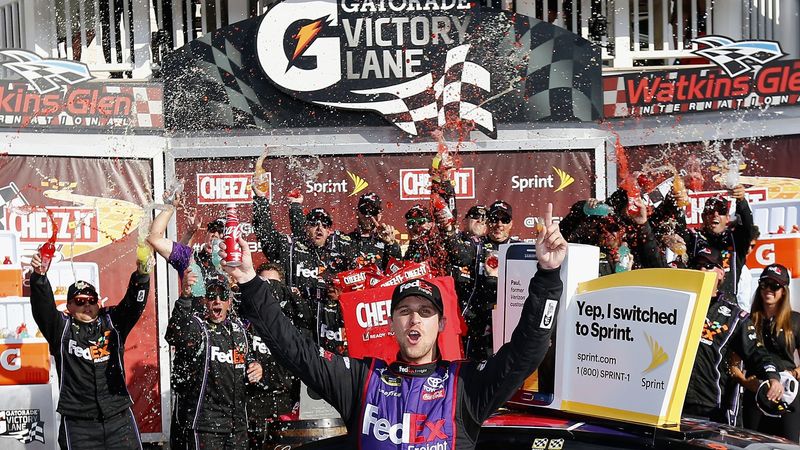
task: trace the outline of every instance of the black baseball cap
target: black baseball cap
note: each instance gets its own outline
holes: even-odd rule
[[[319,222],[324,225],[329,227],[332,226],[333,222],[331,215],[323,208],[313,208],[306,216],[306,225],[310,225]]]
[[[212,232],[224,233],[225,229],[225,220],[219,218],[212,221],[207,224],[207,232],[211,233]]]
[[[729,208],[728,201],[723,197],[719,196],[715,196],[707,199],[704,205],[703,213],[716,212],[723,215],[727,214]]]
[[[785,287],[789,285],[789,275],[788,270],[785,266],[778,264],[772,264],[765,267],[762,272],[759,278],[759,282],[762,280],[768,279],[778,283],[781,287]]]
[[[380,197],[374,192],[372,192],[361,195],[358,202],[358,211],[367,216],[375,216],[382,211],[382,205]]]
[[[95,287],[91,284],[83,280],[79,280],[69,286],[67,296],[67,300],[70,301],[77,295],[88,295],[96,299],[99,299],[99,296]]]
[[[487,217],[492,218],[499,217],[504,215],[508,217],[508,218],[512,218],[512,208],[510,204],[506,202],[501,200],[497,200],[490,206],[488,210]]]
[[[230,288],[228,283],[223,278],[219,277],[214,277],[205,280],[206,292],[206,297],[213,296],[216,292],[224,300],[230,300],[232,297]]]
[[[465,216],[467,218],[474,219],[478,219],[482,217],[487,217],[487,208],[483,205],[473,205],[467,212]]]
[[[435,284],[423,279],[415,279],[403,283],[395,287],[392,295],[390,312],[393,312],[400,302],[405,298],[411,296],[419,296],[428,299],[439,312],[443,316],[443,302],[439,288]]]
[[[420,204],[414,204],[405,214],[405,220],[416,218],[426,218],[431,220],[431,215],[428,209],[424,207]]]
[[[694,268],[699,268],[706,264],[712,264],[722,269],[722,255],[719,250],[705,243],[701,243],[698,244],[693,256],[691,266]]]

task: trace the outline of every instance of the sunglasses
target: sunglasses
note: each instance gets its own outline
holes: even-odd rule
[[[506,216],[501,217],[493,216],[495,217],[490,217],[487,219],[488,223],[498,223],[507,224],[511,223],[512,219],[510,217]]]
[[[319,226],[326,229],[330,227],[333,224],[326,221],[320,220],[316,220],[314,221],[307,221],[305,225],[309,227],[314,227]]]
[[[231,299],[226,295],[218,293],[217,293],[215,294],[207,294],[205,298],[208,301],[213,301],[217,299],[219,299],[222,301],[228,301]]]
[[[427,218],[421,217],[419,218],[413,218],[407,219],[407,223],[406,221],[407,226],[412,226],[416,224],[422,225],[427,224],[429,220]]]
[[[760,281],[759,284],[759,288],[769,290],[774,292],[779,290],[783,287],[781,285],[775,282],[771,281],[765,281]]]
[[[703,264],[700,264],[695,267],[696,270],[700,270],[704,269],[709,270],[713,270],[718,268],[722,268],[718,265],[713,263],[707,263]]]
[[[77,306],[81,307],[88,303],[90,305],[94,305],[98,304],[98,299],[95,297],[90,297],[86,298],[82,297],[75,297],[70,301],[73,303]]]
[[[487,216],[484,214],[474,214],[472,215],[468,215],[467,218],[475,220],[486,220]]]

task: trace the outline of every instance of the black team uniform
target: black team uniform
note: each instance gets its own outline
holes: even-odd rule
[[[347,443],[350,448],[401,448],[401,443],[418,442],[422,445],[444,445],[448,448],[471,449],[475,446],[482,422],[513,395],[523,382],[537,367],[548,349],[562,287],[558,269],[550,270],[539,269],[529,285],[529,293],[518,324],[510,341],[485,363],[470,361],[438,361],[424,365],[412,365],[395,362],[390,365],[374,358],[356,359],[339,356],[323,350],[301,335],[283,314],[268,284],[257,278],[241,285],[242,311],[269,346],[280,363],[296,374],[310,387],[338,410],[348,429]],[[407,433],[401,430],[406,413],[413,424]]]
[[[59,400],[57,411],[62,415],[58,442],[62,449],[138,449],[142,447],[136,422],[130,407],[133,403],[126,386],[123,361],[125,341],[144,311],[149,291],[150,275],[134,272],[131,276],[125,296],[116,307],[100,308],[97,320],[91,323],[80,322],[57,310],[51,286],[46,276],[35,272],[30,277],[32,314],[42,334],[48,342],[50,353],[54,357],[59,378]],[[71,286],[67,296],[71,297],[74,288],[80,293],[91,293],[96,297],[97,293],[91,285],[79,281]]]

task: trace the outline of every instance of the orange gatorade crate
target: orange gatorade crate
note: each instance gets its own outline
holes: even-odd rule
[[[0,385],[39,384],[48,384],[50,365],[48,344],[43,338],[27,338],[25,339],[10,339],[0,340]]]
[[[0,265],[0,297],[15,297],[22,296],[22,284],[23,280],[22,269],[18,268],[4,268]]]

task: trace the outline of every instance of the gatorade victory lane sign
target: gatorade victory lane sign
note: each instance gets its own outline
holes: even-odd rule
[[[374,112],[410,135],[417,135],[454,121],[467,120],[489,136],[495,137],[498,123],[511,122],[593,120],[599,118],[601,101],[600,54],[596,47],[572,33],[536,19],[480,7],[465,0],[288,0],[274,5],[264,16],[234,24],[184,48],[165,63],[167,96],[175,100],[167,112],[172,128],[196,128],[198,120],[205,127],[262,127],[377,125],[363,111]],[[191,77],[208,87],[189,92]],[[331,115],[330,108],[344,110]]]

